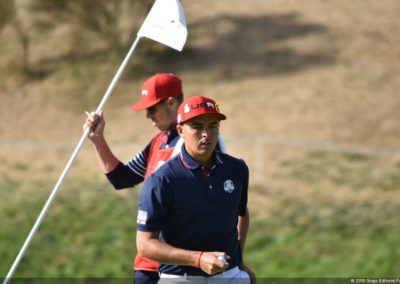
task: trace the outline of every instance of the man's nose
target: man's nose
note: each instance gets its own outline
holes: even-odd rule
[[[202,137],[208,137],[209,135],[210,129],[206,128],[203,128],[202,131]]]

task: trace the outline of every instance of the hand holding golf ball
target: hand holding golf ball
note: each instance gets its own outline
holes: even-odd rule
[[[220,251],[215,251],[217,252],[201,252],[197,257],[197,261],[195,266],[210,275],[214,275],[218,273],[222,272],[229,268],[229,264],[228,261],[230,260],[230,256],[225,253]]]
[[[224,256],[218,256],[217,258],[219,262],[220,262],[224,264],[228,263],[227,262],[227,261]]]

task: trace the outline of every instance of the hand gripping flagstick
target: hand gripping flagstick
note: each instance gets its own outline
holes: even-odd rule
[[[137,36],[113,79],[110,84],[95,113],[99,114],[103,109],[105,104],[112,93],[122,73],[129,61],[139,41],[143,36],[161,43],[177,50],[181,51],[186,41],[187,35],[186,22],[181,2],[181,0],[156,0],[138,32]],[[85,141],[89,133],[89,129],[85,129],[83,134],[52,191],[40,214],[30,232],[17,256],[4,281],[3,284],[7,284],[12,277],[32,239],[45,216],[63,181]]]

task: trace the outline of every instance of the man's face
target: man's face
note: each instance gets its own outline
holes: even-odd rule
[[[153,126],[155,126],[160,130],[169,130],[172,126],[176,124],[176,110],[173,106],[173,99],[171,98],[172,100],[168,99],[160,102],[147,109],[146,110],[146,118],[150,119],[152,122]]]
[[[206,115],[201,115],[185,122],[181,125],[177,125],[178,132],[183,139],[185,143],[185,147],[188,152],[194,159],[203,164],[209,163],[218,140],[219,126],[219,121],[216,115],[210,114],[204,114]]]

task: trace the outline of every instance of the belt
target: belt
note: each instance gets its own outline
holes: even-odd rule
[[[165,278],[180,279],[189,278],[187,277],[193,278],[197,278],[201,279],[206,278],[233,278],[233,276],[237,274],[239,270],[239,267],[237,266],[222,272],[215,275],[209,276],[188,275],[187,273],[184,273],[184,275],[169,274],[165,273],[160,273],[160,278]]]

